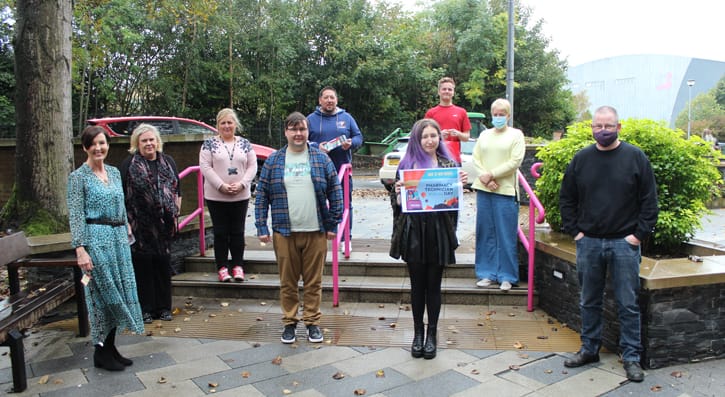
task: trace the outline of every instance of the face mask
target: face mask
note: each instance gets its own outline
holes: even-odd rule
[[[505,116],[493,116],[492,118],[492,122],[493,126],[497,129],[501,129],[505,126],[507,121],[507,117]]]
[[[593,132],[593,136],[596,142],[603,147],[607,147],[613,144],[617,140],[618,136],[618,132],[616,131],[601,130]]]

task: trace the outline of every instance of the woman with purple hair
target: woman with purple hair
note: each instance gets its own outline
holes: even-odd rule
[[[437,324],[441,307],[441,284],[444,265],[455,264],[455,250],[458,244],[454,211],[422,211],[402,213],[395,220],[390,255],[397,259],[401,257],[407,263],[411,285],[411,302],[414,324],[414,337],[411,348],[412,357],[431,359],[436,356]],[[401,171],[411,169],[448,168],[457,167],[457,164],[441,141],[441,128],[433,119],[422,119],[415,123],[410,134],[406,154],[398,167],[395,186],[391,193],[395,212],[401,204]],[[428,327],[424,337],[424,327],[423,316],[427,308]],[[459,178],[462,183],[467,183],[467,174],[463,171],[459,171]]]

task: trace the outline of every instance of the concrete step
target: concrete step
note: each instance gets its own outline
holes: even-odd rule
[[[245,282],[218,283],[213,257],[188,257],[185,262],[186,272],[172,277],[173,295],[212,298],[279,300],[279,281],[276,262],[272,251],[249,251],[245,252]],[[339,291],[340,301],[353,302],[410,303],[410,284],[405,263],[391,258],[386,254],[371,252],[353,252],[349,259],[340,258],[339,276]],[[446,267],[442,284],[443,304],[526,306],[527,297],[527,284],[523,282],[505,293],[496,286],[488,288],[479,288],[475,286],[475,277],[473,269],[473,255],[457,255],[457,260],[462,263]],[[331,253],[328,258],[323,275],[323,301],[331,303],[333,292],[331,270]]]
[[[345,258],[342,254],[338,254],[339,267],[339,276],[362,276],[407,277],[407,264],[401,260],[395,260],[385,253],[375,252],[352,252],[349,258]],[[278,268],[273,251],[255,250],[247,250],[244,254],[244,273],[278,274]],[[446,276],[475,279],[473,254],[460,254],[456,256],[458,263],[446,267]],[[185,258],[185,266],[186,272],[204,272],[213,273],[217,271],[213,256],[208,255],[203,257],[198,256]],[[332,275],[332,254],[328,252],[323,274]]]

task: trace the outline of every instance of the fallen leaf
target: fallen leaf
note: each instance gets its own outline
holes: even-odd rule
[[[278,355],[277,357],[272,360],[272,364],[277,365],[281,365],[282,361],[282,357]]]
[[[515,371],[517,371],[521,368],[517,365],[511,365],[510,364],[509,369]]]
[[[662,386],[658,385],[655,385],[650,388],[650,390],[653,392],[660,392],[662,390]]]
[[[180,313],[180,309],[177,307],[172,310],[172,315],[178,315]]]
[[[61,385],[65,383],[64,382],[63,379],[54,379],[53,384],[57,385]]]
[[[214,388],[218,387],[218,383],[214,382],[209,382],[208,385],[209,387]]]
[[[249,378],[250,376],[250,372],[246,371],[245,371],[241,373],[241,376],[244,378]]]
[[[681,378],[683,375],[681,371],[675,371],[670,374],[673,377],[677,378]]]
[[[334,374],[333,374],[332,378],[338,380],[342,379],[346,376],[345,375],[344,373],[339,371]]]
[[[283,389],[282,393],[285,395],[288,395],[292,393],[292,391],[288,389]]]
[[[394,323],[390,323],[389,326],[391,328],[395,328],[397,324],[393,322]]]
[[[355,389],[354,391],[354,395],[359,396],[365,395],[366,393],[366,389]]]
[[[516,315],[516,313],[509,313],[508,316],[511,317],[515,317]]]
[[[382,316],[377,319],[383,321],[386,319],[386,318]]]
[[[150,330],[146,332],[146,336],[153,336],[154,334],[152,330]]]
[[[174,332],[177,333],[181,332],[181,328],[178,327],[174,329]]]
[[[165,384],[167,381],[168,380],[164,377],[160,377],[157,381],[157,383],[161,384]]]
[[[250,274],[249,279],[257,279],[257,275],[251,275]]]
[[[552,371],[554,370],[548,369],[544,371],[546,374],[550,374],[554,372]]]
[[[210,313],[208,316],[208,317],[213,318],[215,318],[217,315],[213,313]]]
[[[257,317],[256,320],[257,321],[263,321],[264,319],[264,318],[260,316],[261,317]]]
[[[183,320],[183,322],[187,322],[191,321],[191,318],[187,317],[186,316]]]
[[[343,315],[349,315],[350,313],[347,309],[343,311]]]
[[[261,343],[257,342],[254,342],[252,345],[252,347],[257,348],[261,346]]]
[[[379,308],[383,308],[386,306],[383,304],[379,304],[378,306]]]
[[[49,375],[44,375],[38,380],[38,384],[45,384],[47,383],[49,379]]]
[[[167,332],[165,330],[161,330],[160,332],[159,330],[159,335],[164,336],[162,335],[166,335]]]
[[[528,354],[524,353],[521,353],[517,356],[522,359],[527,359],[529,358]]]
[[[377,378],[381,378],[385,377],[385,374],[384,370],[381,369],[376,372],[376,376]]]
[[[516,341],[513,345],[514,348],[519,349],[523,349],[524,347],[524,346],[520,341]]]
[[[548,336],[543,336],[539,335],[541,336],[537,336],[537,339],[545,340],[548,339]]]
[[[260,303],[261,306],[265,306],[268,304],[264,301],[263,301],[261,302]]]
[[[476,369],[472,369],[474,370],[471,370],[471,374],[475,375],[479,375],[480,373],[480,371]]]
[[[229,305],[229,303],[227,302],[222,302],[219,304],[223,307],[228,307]]]

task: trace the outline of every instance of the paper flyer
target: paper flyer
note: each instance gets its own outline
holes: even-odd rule
[[[432,169],[419,169],[403,170],[401,175],[403,183],[401,194],[403,212],[409,213],[427,211],[455,211],[459,209],[460,200],[463,196],[463,187],[459,180],[459,168],[436,168]]]

